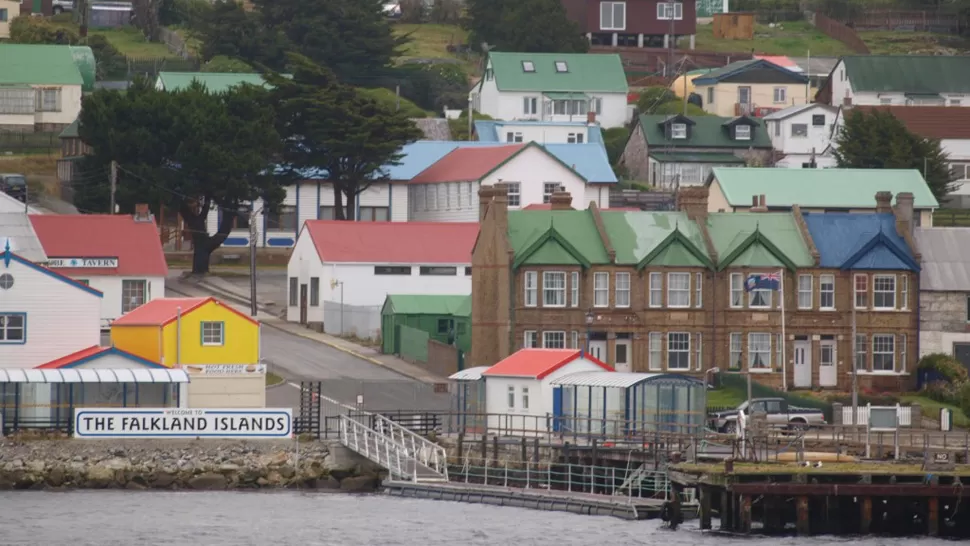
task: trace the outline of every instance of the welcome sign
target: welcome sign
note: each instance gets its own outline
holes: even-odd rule
[[[292,409],[227,409],[127,408],[84,408],[75,410],[74,421],[74,438],[193,438],[248,439],[277,439],[290,438],[292,434]]]

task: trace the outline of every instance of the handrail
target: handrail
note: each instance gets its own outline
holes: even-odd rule
[[[369,459],[387,468],[392,475],[417,482],[419,478],[419,465],[426,468],[436,475],[436,479],[448,480],[447,456],[444,448],[381,416],[370,415],[374,420],[374,426],[369,426],[349,415],[341,415],[340,423],[341,431],[341,442],[346,446]],[[371,451],[371,441],[375,449]]]
[[[448,479],[447,453],[445,448],[419,435],[382,415],[374,415],[375,425],[378,431],[390,436],[391,440],[405,448],[413,459]]]

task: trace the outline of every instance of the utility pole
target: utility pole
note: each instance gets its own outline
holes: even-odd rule
[[[254,205],[249,212],[250,244],[250,290],[251,304],[250,309],[252,317],[256,317],[258,312],[257,308],[256,273],[256,244],[258,236],[258,231],[256,225],[256,213]]]
[[[116,161],[112,160],[110,167],[110,214],[116,214],[116,198],[117,180],[118,166]]]
[[[852,330],[852,364],[853,368],[852,373],[852,425],[858,425],[858,371],[857,352],[858,354],[857,341],[856,305],[855,296],[854,275],[849,275],[853,280],[853,292],[851,304],[852,308],[851,322]]]
[[[88,31],[88,19],[89,11],[88,0],[78,0],[78,8],[80,21],[79,22],[79,36],[83,38],[87,37]]]

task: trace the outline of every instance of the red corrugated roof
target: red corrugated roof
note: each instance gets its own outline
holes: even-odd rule
[[[110,350],[110,347],[94,346],[87,348],[54,360],[36,367],[42,369],[52,369],[64,367],[78,361]]]
[[[114,275],[167,276],[168,270],[155,222],[136,222],[133,217],[126,215],[30,215],[31,223],[48,258],[118,258],[117,269],[85,268],[56,268],[59,273],[75,277]]]
[[[479,223],[415,222],[367,222],[311,220],[305,222],[306,232],[310,235],[320,259],[325,262],[349,263],[427,265],[432,264],[470,264],[472,251],[479,229]]]
[[[567,364],[580,358],[582,351],[571,349],[550,349],[529,348],[520,350],[492,366],[482,374],[488,376],[503,376],[526,377],[541,379]],[[587,354],[583,358],[609,371],[614,371],[610,366],[600,361],[591,355]]]
[[[905,125],[909,131],[924,138],[947,139],[970,139],[970,108],[964,107],[929,106],[856,106],[852,108],[867,112],[876,110],[890,113]],[[846,110],[842,115],[846,115],[852,110]]]
[[[161,298],[149,301],[112,322],[111,326],[163,326],[177,319],[180,311],[183,316],[211,301],[217,303],[227,310],[238,315],[255,324],[260,322],[252,318],[213,297],[196,297],[194,298]]]
[[[785,56],[757,55],[754,55],[754,58],[768,61],[778,66],[791,69],[799,68],[798,64],[791,60],[789,57]]]
[[[522,210],[551,210],[551,203],[536,203],[525,206]],[[608,212],[641,212],[641,209],[633,207],[617,207],[615,208],[600,209],[601,211]]]
[[[458,148],[449,153],[414,177],[410,183],[429,183],[467,181],[478,181],[500,164],[521,150],[526,145],[520,144],[495,146]]]

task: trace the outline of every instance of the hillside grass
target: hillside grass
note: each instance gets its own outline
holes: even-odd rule
[[[392,26],[395,36],[406,36],[410,39],[401,49],[401,55],[396,59],[400,63],[424,59],[434,59],[455,60],[462,64],[469,75],[476,75],[479,71],[480,56],[473,53],[464,53],[456,54],[448,51],[448,45],[460,46],[467,43],[468,37],[468,31],[456,25],[434,24],[415,24],[397,23]]]
[[[912,55],[929,54],[960,54],[970,51],[970,39],[960,37],[924,32],[894,31],[858,31],[859,35],[869,48],[872,54]]]
[[[838,56],[852,53],[850,49],[844,44],[825,35],[816,29],[806,21],[796,21],[777,24],[773,27],[759,24],[755,26],[753,40],[737,40],[717,38],[713,37],[713,24],[698,25],[694,48],[700,51],[748,53],[753,50],[755,54],[781,55],[799,57],[806,57],[809,53],[814,56]],[[685,47],[687,38],[681,40],[680,47]]]
[[[173,58],[179,57],[171,52],[164,43],[157,43],[149,42],[139,30],[132,26],[115,28],[89,28],[88,35],[102,35],[123,55],[136,59]],[[69,14],[61,14],[50,19],[51,24],[79,33],[79,25],[75,23]]]
[[[912,404],[919,404],[922,409],[922,414],[924,418],[935,420],[939,420],[940,410],[944,408],[950,409],[952,413],[953,426],[959,428],[970,428],[970,419],[961,408],[950,404],[942,403],[927,397],[916,394],[909,394],[899,397],[903,401]]]

